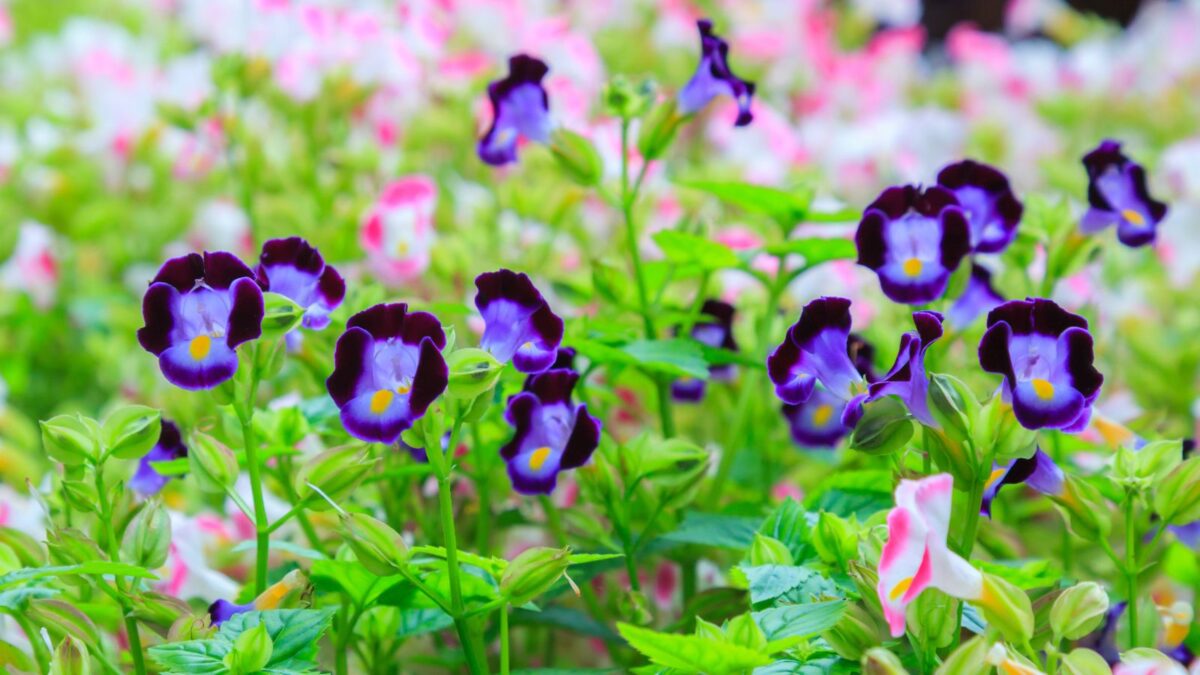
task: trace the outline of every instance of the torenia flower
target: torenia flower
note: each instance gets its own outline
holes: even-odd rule
[[[1048,455],[1038,448],[1032,457],[1025,459],[1017,459],[1005,465],[995,467],[987,480],[981,506],[981,513],[990,517],[992,503],[1001,488],[1005,485],[1025,484],[1046,496],[1057,496],[1063,494],[1064,473]]]
[[[930,187],[922,191],[917,187],[910,185],[886,189],[866,210],[856,233],[858,263],[875,271],[878,275],[883,292],[890,299],[898,303],[923,304],[937,299],[945,292],[950,276],[970,250],[971,242],[967,217],[953,193],[942,187]]]
[[[376,276],[385,283],[395,285],[417,278],[428,268],[434,237],[434,216],[437,200],[437,185],[429,176],[411,175],[390,182],[365,217],[360,233],[360,243],[367,254],[369,265]]]
[[[421,312],[409,313],[406,303],[376,305],[351,317],[336,346],[334,371],[326,381],[328,393],[340,409],[343,424],[350,435],[367,442],[394,443],[402,432],[423,416],[429,405],[439,397],[448,385],[448,368],[440,350],[445,347],[446,341],[441,325],[432,314]]]
[[[155,445],[139,461],[136,471],[127,484],[142,495],[150,495],[158,493],[171,478],[160,474],[153,466],[151,462],[179,459],[187,456],[188,449],[182,440],[179,429],[175,423],[164,419],[161,423],[160,437]]]
[[[1086,319],[1066,311],[1050,300],[1030,299],[1023,301],[1010,301],[990,311],[987,322],[988,328],[979,345],[979,359],[984,370],[1004,375],[1003,393],[1012,403],[1017,420],[1028,429],[1054,428],[1074,433],[1085,428],[1091,413],[1091,406],[1098,396],[1104,378],[1093,365],[1093,342]]]
[[[690,336],[695,340],[710,347],[736,351],[738,347],[732,331],[732,324],[735,311],[733,306],[723,301],[709,299],[704,302],[701,310],[704,320],[698,321],[691,327]],[[679,401],[694,402],[702,400],[706,386],[705,380],[693,378],[685,378],[673,382],[671,392],[673,398]],[[734,367],[728,364],[710,366],[709,371],[710,378],[718,380],[730,380],[734,374]]]
[[[553,126],[549,113],[548,96],[542,82],[549,68],[542,60],[523,54],[509,58],[509,73],[507,77],[488,84],[488,95],[491,102],[494,116],[492,125],[478,143],[477,153],[484,162],[498,166],[516,161],[518,140],[522,138],[542,143],[548,143]]]
[[[1167,213],[1167,205],[1151,197],[1147,189],[1145,169],[1122,154],[1120,142],[1105,139],[1098,147],[1087,154],[1082,161],[1089,176],[1088,199],[1090,207],[1080,223],[1084,233],[1095,233],[1116,223],[1118,239],[1127,246],[1138,247],[1154,241],[1157,227]]]
[[[895,395],[902,399],[914,417],[927,426],[936,426],[928,407],[928,384],[924,364],[925,354],[930,345],[943,335],[942,314],[931,311],[919,311],[913,313],[912,317],[917,330],[904,333],[901,337],[900,345],[896,360],[889,372],[877,381],[869,384],[869,400],[888,395]]]
[[[999,170],[987,165],[970,160],[964,160],[944,167],[937,176],[938,185],[952,192],[967,216],[972,251],[983,253],[993,253],[1003,251],[1012,241],[1023,212],[1023,205],[1016,198],[1005,175]]]
[[[326,264],[318,250],[298,236],[284,239],[272,239],[264,243],[256,273],[262,289],[286,296],[305,310],[301,325],[311,330],[320,330],[328,326],[330,313],[340,305],[345,295],[345,282],[336,269]]]
[[[817,386],[808,400],[799,404],[784,404],[782,408],[783,415],[788,423],[792,439],[801,447],[826,448],[834,447],[851,429],[841,421],[847,402],[835,396],[821,386]]]
[[[519,372],[534,373],[546,370],[554,363],[563,335],[563,321],[552,310],[527,275],[504,269],[478,275],[475,281],[477,289],[475,304],[484,319],[485,327],[480,343],[481,348],[490,352],[500,361],[512,361]]]
[[[714,33],[712,21],[707,19],[697,21],[701,42],[701,58],[695,73],[678,95],[679,111],[685,115],[693,114],[706,107],[711,100],[720,95],[727,95],[734,99],[738,107],[738,115],[734,126],[746,126],[752,121],[751,102],[755,89],[755,84],[741,79],[733,74],[728,64],[728,43]]]
[[[950,521],[953,480],[950,474],[940,474],[917,481],[902,480],[895,492],[896,506],[887,514],[888,538],[880,557],[877,592],[893,637],[900,637],[905,631],[905,608],[927,587],[936,588],[952,596],[968,600],[979,599],[983,593],[983,576],[963,558],[949,550],[946,543]]]
[[[304,587],[307,581],[303,573],[298,570],[294,570],[286,575],[279,581],[267,588],[250,603],[242,604],[236,604],[224,599],[218,599],[211,604],[208,609],[211,625],[218,626],[238,614],[250,611],[264,611],[280,608],[286,598],[294,592]]]
[[[949,309],[946,317],[951,326],[960,330],[967,328],[979,317],[1004,302],[1004,298],[995,291],[991,284],[991,273],[987,268],[973,263],[970,277],[964,291],[955,301]]]
[[[585,404],[572,405],[570,397],[578,378],[578,373],[565,369],[555,369],[531,376],[524,391],[510,398],[505,415],[506,419],[515,429],[514,437],[500,449],[500,454],[505,460],[514,489],[521,494],[549,494],[553,491],[560,471],[579,467],[587,462],[599,443],[601,423],[589,414]]]
[[[205,252],[203,256],[195,253],[168,260],[156,275],[143,299],[144,327],[138,330],[138,339],[143,348],[159,357],[160,367],[166,379],[174,385],[190,390],[209,389],[230,379],[239,367],[235,350],[239,345],[260,336],[264,309],[262,293],[250,269],[232,254],[225,252]]]

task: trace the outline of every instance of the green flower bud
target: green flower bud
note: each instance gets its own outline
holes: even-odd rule
[[[97,490],[93,481],[85,480],[73,480],[64,478],[60,483],[62,495],[74,509],[86,512],[95,512],[99,503]]]
[[[1195,456],[1180,464],[1156,486],[1154,497],[1155,510],[1168,525],[1182,525],[1200,520],[1200,456]]]
[[[935,671],[935,675],[977,675],[988,670],[982,665],[987,663],[987,658],[991,645],[981,636],[977,636],[960,645],[956,650],[947,657],[940,667]]]
[[[1078,648],[1065,655],[1060,663],[1060,675],[1111,675],[1111,669],[1103,657],[1098,653],[1089,649]]]
[[[850,447],[855,450],[874,455],[889,454],[901,449],[913,437],[914,425],[904,404],[895,397],[890,396],[865,405],[863,416],[855,427],[850,439]]]
[[[919,643],[934,648],[941,648],[949,645],[959,630],[959,601],[936,589],[925,589],[909,606],[906,615],[908,631]]]
[[[1105,591],[1097,583],[1088,581],[1080,583],[1064,591],[1055,601],[1050,612],[1050,624],[1056,643],[1062,639],[1076,640],[1091,632],[1102,622],[1109,607],[1109,600]]]
[[[260,379],[271,379],[280,373],[284,363],[287,350],[286,345],[286,340],[282,335],[273,339],[261,340],[253,346],[254,369]]]
[[[819,556],[824,562],[841,566],[847,561],[857,557],[857,536],[854,526],[850,523],[834,514],[822,511],[818,517],[818,522],[812,542]]]
[[[50,560],[53,564],[62,565],[71,565],[98,560],[107,560],[108,558],[99,545],[77,529],[71,528],[56,528],[47,531],[46,545]]]
[[[240,634],[235,640],[231,650],[226,655],[223,662],[231,675],[247,675],[261,671],[270,660],[273,650],[273,643],[264,623],[259,623]]]
[[[930,412],[944,436],[948,439],[961,443],[972,437],[974,421],[978,416],[981,407],[974,395],[964,383],[949,375],[935,373],[930,376],[929,389]]]
[[[748,612],[739,615],[727,621],[723,628],[724,639],[730,643],[756,651],[764,650],[768,643],[765,634],[754,619],[752,614]]]
[[[1033,455],[1036,449],[1037,431],[1024,428],[1020,423],[1012,410],[1011,404],[1004,402],[1001,396],[995,395],[983,412],[989,419],[988,427],[992,433],[991,446],[995,454],[994,460],[998,463],[1004,463],[1014,459],[1027,458]],[[984,443],[976,444],[986,447]]]
[[[884,636],[879,625],[867,610],[857,604],[850,604],[834,627],[824,632],[821,636],[842,659],[859,660],[869,648],[879,644]]]
[[[262,341],[267,342],[279,338],[298,327],[305,313],[305,309],[289,298],[277,293],[263,292],[264,310],[262,325]]]
[[[52,639],[57,640],[73,637],[87,646],[89,650],[100,651],[101,641],[99,630],[88,616],[84,612],[68,602],[55,599],[38,598],[30,600],[24,614],[34,625],[46,629]]]
[[[1082,479],[1068,474],[1064,480],[1062,494],[1051,497],[1066,519],[1071,529],[1076,535],[1088,541],[1098,541],[1107,537],[1111,527],[1108,504],[1096,488]]]
[[[368,515],[359,513],[348,513],[340,516],[342,531],[346,538],[346,542],[362,565],[378,576],[391,576],[397,574],[404,568],[409,554],[407,546],[401,535],[385,523]]]
[[[298,473],[296,480],[296,491],[300,498],[307,498],[314,494],[309,484],[315,485],[331,500],[335,502],[342,500],[354,490],[360,482],[375,466],[366,449],[360,446],[348,446],[324,451],[305,463]],[[324,499],[314,499],[309,502],[308,508],[319,511],[332,508],[331,504]]]
[[[117,410],[107,417],[102,426],[102,437],[105,451],[114,456],[123,459],[139,458],[147,453],[157,442],[161,431],[161,414],[159,410],[139,405],[130,405]]]
[[[54,653],[50,666],[50,675],[90,675],[93,671],[88,648],[83,642],[71,636],[67,636],[59,644]]]
[[[98,446],[90,426],[84,423],[80,416],[60,415],[40,423],[43,445],[46,452],[52,459],[68,466],[80,465],[87,461],[94,461],[98,456]]]
[[[37,567],[45,564],[45,554],[41,545],[31,536],[10,527],[0,527],[0,543],[15,553],[20,562],[22,567]],[[47,539],[52,534],[53,530],[47,532]]]
[[[908,675],[908,671],[903,666],[899,658],[888,650],[881,647],[875,647],[866,651],[862,657],[861,662],[863,675]]]
[[[602,93],[603,106],[607,114],[626,120],[637,118],[644,114],[653,105],[655,93],[655,87],[652,81],[644,80],[636,85],[623,75],[617,74],[605,86]]]
[[[559,165],[570,180],[582,186],[588,187],[598,185],[603,175],[603,162],[598,152],[588,139],[579,134],[560,127],[553,132],[548,147]]]
[[[188,615],[191,610],[188,604],[174,596],[153,592],[144,592],[133,595],[132,599],[133,607],[130,615],[144,622],[165,627],[169,627],[182,618]]]
[[[1149,443],[1136,451],[1126,446],[1119,449],[1113,465],[1113,478],[1120,484],[1142,491],[1162,482],[1182,461],[1182,449],[1180,441],[1158,441]]]
[[[778,540],[756,532],[749,553],[749,560],[751,566],[768,565],[775,565],[790,566],[794,564],[793,557],[785,544]]]
[[[228,487],[233,487],[239,474],[239,469],[236,457],[230,449],[212,436],[199,432],[194,432],[189,439],[188,448],[188,460],[189,474],[193,476],[202,491],[215,494],[224,493]]]
[[[679,114],[675,97],[668,97],[654,106],[646,117],[642,120],[637,141],[637,147],[646,162],[660,158],[670,146],[677,132],[685,118]]]
[[[979,469],[979,461],[971,445],[966,441],[956,439],[944,430],[925,427],[922,430],[922,446],[933,462],[940,470],[950,473],[954,478],[956,484],[967,485],[974,483]]]
[[[879,618],[883,616],[882,607],[879,601],[877,588],[878,584],[878,576],[875,569],[857,560],[852,559],[847,564],[847,573],[855,585],[859,595],[875,617]]]
[[[514,606],[523,605],[547,590],[564,574],[569,564],[569,550],[543,547],[534,547],[523,552],[507,565],[501,577],[500,586],[501,593]]]
[[[136,515],[127,527],[121,546],[121,557],[125,562],[150,569],[155,569],[165,564],[169,551],[171,540],[171,524],[169,516],[159,501],[151,499]]]
[[[990,627],[997,627],[1007,640],[1016,644],[1024,644],[1033,637],[1034,622],[1032,605],[1028,596],[1024,591],[1007,581],[997,576],[985,573],[983,577],[983,587],[981,597],[975,603],[982,611]]]
[[[500,363],[490,352],[475,348],[464,348],[450,353],[446,359],[449,372],[448,394],[454,398],[464,400],[473,400],[493,389],[500,377],[504,364]]]

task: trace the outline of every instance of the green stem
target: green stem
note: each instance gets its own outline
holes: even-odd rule
[[[126,613],[124,620],[129,643],[129,650],[134,666],[134,671],[139,675],[144,675],[146,672],[139,630],[136,619]]]
[[[976,540],[976,535],[980,518],[980,512],[985,484],[980,481],[975,481],[972,485],[968,497],[966,518],[962,535],[959,541],[959,554],[964,558],[969,559]],[[990,466],[991,462],[990,457],[984,466]]]
[[[255,516],[256,546],[255,589],[256,595],[265,591],[267,584],[270,526],[266,510],[258,448],[252,424],[253,416],[252,401],[248,401],[245,412],[240,416],[246,458]]]
[[[1136,505],[1134,496],[1130,495],[1126,497],[1125,507],[1126,533],[1125,562],[1124,571],[1127,583],[1128,593],[1129,623],[1129,649],[1138,648],[1138,573],[1136,531],[1134,515]]]
[[[509,610],[508,606],[503,606],[500,611],[499,632],[500,630],[500,675],[508,675],[510,666],[508,618]]]
[[[22,612],[13,612],[10,616],[15,620],[25,634],[30,644],[41,673],[49,673],[51,662],[51,657],[48,649],[40,633],[28,618]]]
[[[105,536],[109,557],[113,560],[119,560],[119,544],[113,527],[114,517],[103,478],[103,463],[95,467],[95,483],[98,495],[101,526]],[[137,675],[145,675],[146,671],[142,651],[139,629],[136,619],[129,615],[131,607],[127,596],[121,594],[121,577],[116,577],[113,582],[117,587],[116,599],[121,608],[128,637],[130,655]],[[32,644],[40,641],[40,636],[32,633],[29,637]]]

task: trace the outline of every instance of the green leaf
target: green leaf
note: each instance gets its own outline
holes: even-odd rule
[[[999,561],[995,562],[979,561],[978,566],[983,571],[1002,578],[1023,590],[1030,590],[1044,588],[1050,588],[1056,586],[1062,577],[1062,571],[1047,560],[1029,560],[1027,561]]]
[[[139,405],[129,405],[118,409],[108,416],[103,423],[101,434],[106,451],[121,459],[130,459],[142,457],[157,443],[161,429],[161,414],[159,410]]]
[[[378,597],[393,586],[405,582],[402,576],[380,577],[371,572],[358,561],[322,560],[315,560],[310,568],[309,577],[316,589],[320,591],[345,593],[357,607],[367,607]]]
[[[0,592],[0,612],[5,612],[11,614],[22,611],[28,606],[29,601],[33,599],[53,597],[59,593],[58,589],[36,586],[30,586]]]
[[[698,379],[707,379],[709,374],[708,365],[698,344],[691,339],[673,338],[661,340],[639,340],[625,345],[623,351],[634,359],[639,366],[648,371],[683,377],[690,377]]]
[[[857,257],[857,249],[854,243],[848,239],[834,238],[809,238],[792,240],[766,246],[764,251],[773,255],[801,255],[804,259],[804,267],[810,268],[825,262],[842,259],[853,259]]]
[[[721,673],[731,673],[741,671],[772,663],[769,657],[756,651],[715,639],[696,636],[661,633],[624,623],[617,623],[618,631],[632,647],[658,665],[690,672]]]
[[[317,668],[315,661],[318,640],[329,627],[336,608],[253,611],[238,614],[226,621],[214,638],[158,645],[148,650],[151,657],[167,673],[223,673],[227,671],[223,660],[241,634],[260,624],[264,625],[273,646],[271,656],[263,671],[277,673],[313,671]]]
[[[811,543],[810,528],[815,525],[815,515],[809,515],[795,500],[787,499],[765,520],[759,532],[784,543],[793,557],[794,562],[801,563],[815,558],[817,554]]]
[[[774,565],[761,565],[759,566],[745,566],[740,569],[746,576],[752,604],[770,601],[785,595],[804,602],[811,602],[818,599],[833,598],[840,598],[842,594],[835,584],[816,571],[805,567]]]
[[[791,605],[768,609],[753,613],[754,617],[769,641],[776,641],[788,638],[811,637],[831,628],[839,621],[846,606],[846,600],[835,600],[808,604]]]
[[[512,619],[514,623],[551,626],[557,629],[566,629],[585,636],[594,637],[610,642],[620,642],[620,636],[608,624],[597,621],[588,614],[575,609],[556,605],[550,605],[537,612],[522,610],[518,609],[513,612]]]
[[[805,219],[812,200],[812,191],[808,189],[790,192],[763,186],[738,182],[692,181],[681,183],[682,186],[705,192],[728,204],[752,213],[756,213],[770,217],[782,228],[786,230]]]
[[[727,246],[693,234],[670,230],[661,230],[652,237],[669,261],[679,264],[694,264],[709,270],[715,270],[739,267],[741,261]]]
[[[624,557],[624,554],[615,553],[611,554],[573,554],[569,555],[568,560],[570,565],[581,565]]]
[[[395,636],[401,639],[440,631],[453,626],[453,618],[440,609],[434,608],[400,610],[400,624]]]
[[[677,529],[663,536],[664,541],[681,544],[693,544],[733,549],[744,549],[750,545],[759,523],[758,519],[735,516],[694,512],[686,512],[683,521]]]
[[[50,577],[90,575],[109,575],[151,579],[158,579],[156,575],[145,568],[118,562],[102,561],[90,561],[79,565],[41,567],[20,569],[0,576],[0,590],[35,579]]]
[[[825,511],[846,518],[852,515],[858,516],[862,520],[879,511],[890,508],[893,503],[891,492],[892,478],[890,472],[867,470],[837,472],[822,480],[817,490],[809,494],[805,500],[805,507],[812,512]]]

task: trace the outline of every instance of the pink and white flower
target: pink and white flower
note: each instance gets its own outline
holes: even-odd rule
[[[367,213],[360,231],[360,242],[367,254],[369,264],[377,277],[386,284],[395,285],[416,278],[428,267],[434,236],[434,212],[437,200],[437,187],[432,178],[424,175],[412,175],[395,180],[386,186],[380,197]]]
[[[10,259],[0,266],[0,284],[21,290],[29,294],[35,304],[43,309],[53,303],[59,277],[58,259],[54,249],[54,238],[51,230],[44,225],[33,221],[27,221],[20,225],[16,247]]]

